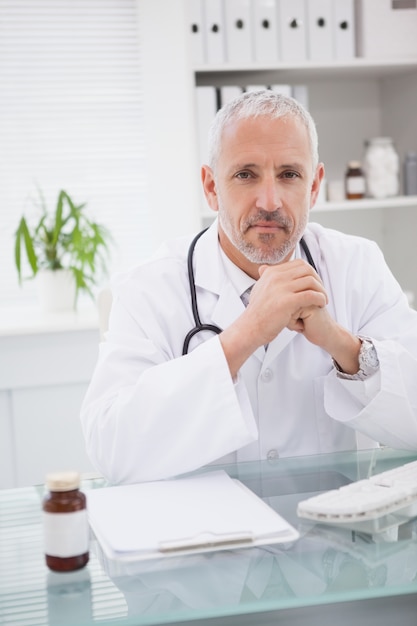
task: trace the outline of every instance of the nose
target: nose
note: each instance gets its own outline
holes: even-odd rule
[[[257,189],[256,208],[271,212],[278,210],[282,207],[282,201],[278,183],[275,175],[268,175],[261,180]]]

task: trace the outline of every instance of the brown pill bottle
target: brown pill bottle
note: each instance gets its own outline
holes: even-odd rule
[[[58,572],[67,572],[83,568],[89,561],[89,528],[85,495],[80,490],[80,475],[75,471],[49,474],[46,477],[46,484],[47,492],[43,499],[42,505],[43,513],[44,549],[47,566],[52,570]]]
[[[348,164],[345,176],[345,182],[346,198],[350,200],[357,199],[361,199],[365,197],[366,183],[365,178],[360,161],[350,161]]]

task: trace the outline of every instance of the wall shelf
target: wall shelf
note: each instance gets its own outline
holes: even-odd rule
[[[198,83],[200,78],[205,82],[209,81],[214,77],[218,78],[220,74],[225,82],[235,73],[242,72],[249,76],[252,74],[258,76],[262,72],[274,72],[282,79],[289,77],[297,80],[301,79],[323,77],[331,78],[349,76],[365,76],[384,77],[402,74],[417,70],[417,58],[379,59],[356,58],[346,61],[313,62],[309,61],[297,63],[282,63],[278,62],[262,63],[251,63],[242,65],[230,64],[226,62],[219,65],[207,65],[195,67],[194,70]]]
[[[362,200],[354,200],[338,202],[327,202],[316,205],[312,210],[310,214],[335,211],[344,211],[365,210],[372,209],[376,210],[388,208],[394,208],[417,207],[417,196],[399,196],[395,197],[380,199],[367,198]]]
[[[355,200],[336,202],[326,202],[315,206],[311,209],[310,216],[320,213],[341,212],[345,212],[365,210],[372,210],[391,209],[413,207],[417,207],[417,196],[400,196],[382,199],[374,199],[368,198],[361,200]],[[212,220],[216,217],[216,213],[208,209],[201,214],[205,220]]]

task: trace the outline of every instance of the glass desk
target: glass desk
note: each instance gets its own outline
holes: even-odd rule
[[[392,541],[303,521],[295,516],[298,501],[324,490],[337,487],[417,458],[417,454],[382,449],[378,450],[284,459],[224,467],[229,474],[240,479],[299,530],[301,539],[292,544],[226,551],[121,565],[104,557],[98,544],[92,538],[89,565],[82,570],[67,574],[52,573],[45,566],[42,546],[41,503],[44,486],[0,491],[0,624],[10,626],[54,625],[81,626],[104,624],[136,625],[165,624],[247,625],[260,626],[267,624],[315,625],[388,624],[397,623],[401,626],[415,626],[417,619],[417,519],[399,527],[398,540]],[[106,487],[104,480],[84,480],[82,490]]]

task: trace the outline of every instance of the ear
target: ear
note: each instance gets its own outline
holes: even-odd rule
[[[201,176],[203,187],[204,192],[207,202],[212,210],[218,212],[218,200],[215,181],[214,174],[211,168],[207,165],[203,165],[201,171]]]
[[[313,208],[317,200],[319,194],[320,188],[322,182],[324,177],[325,171],[323,163],[319,163],[317,167],[315,175],[312,183],[311,192],[310,205],[310,209]]]

